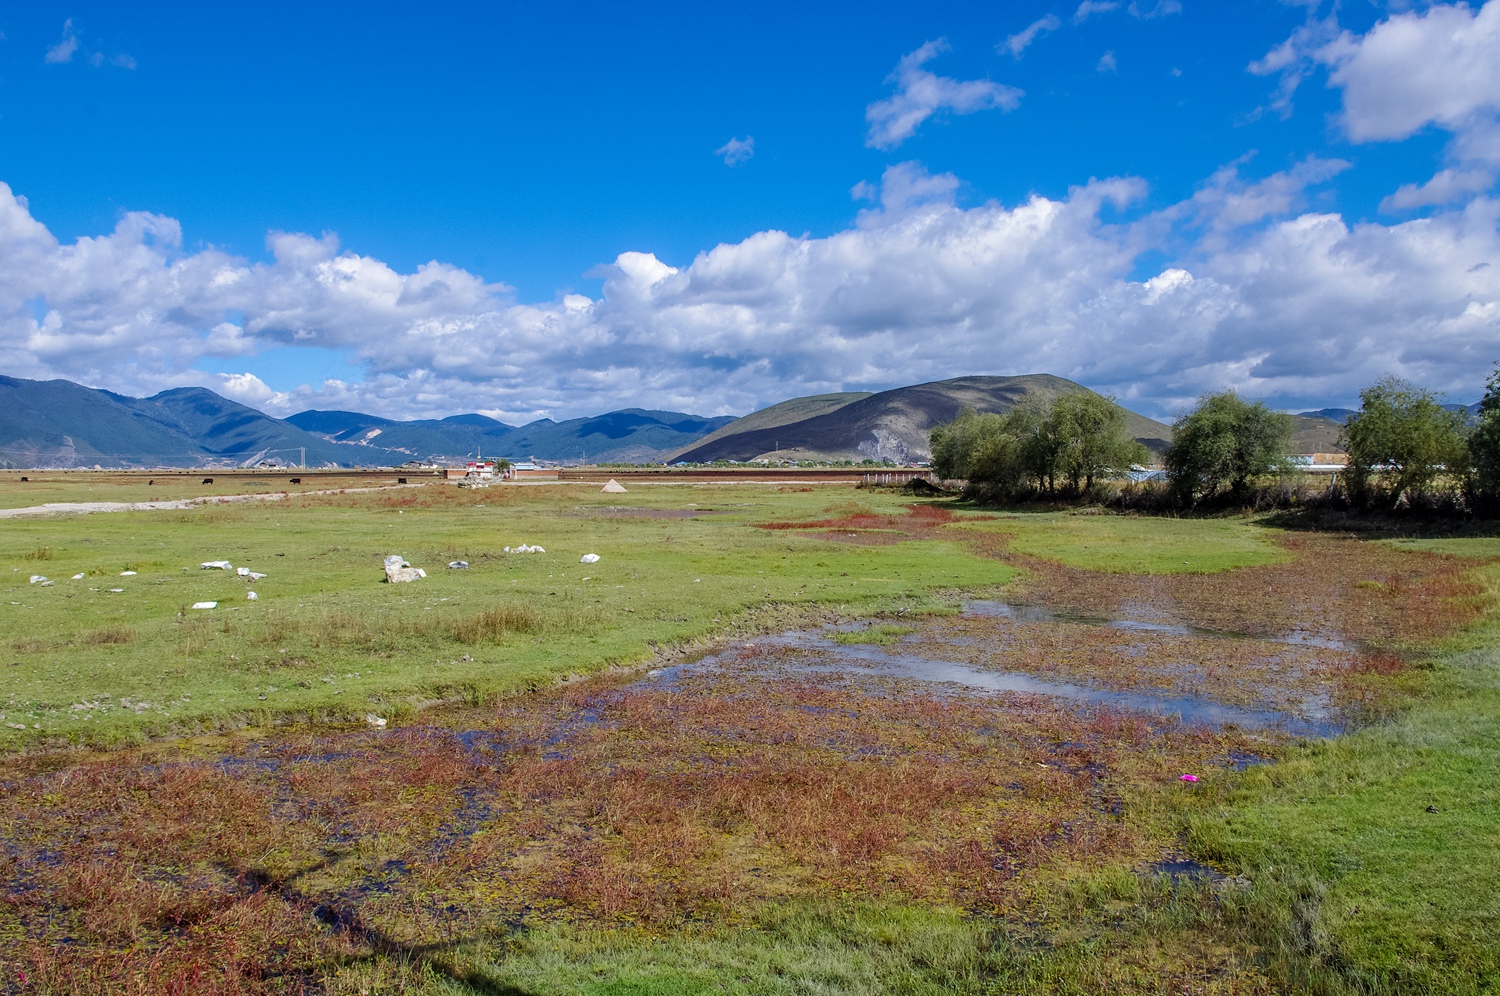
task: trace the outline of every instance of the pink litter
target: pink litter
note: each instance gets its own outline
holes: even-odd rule
[[[1180,776],[1180,780],[1184,782],[1195,783],[1199,780],[1197,775],[1189,774],[1184,774]]]

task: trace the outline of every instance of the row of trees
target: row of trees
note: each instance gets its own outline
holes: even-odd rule
[[[1027,492],[1078,495],[1092,491],[1097,480],[1118,475],[1148,458],[1146,448],[1127,435],[1125,412],[1109,399],[1091,392],[1077,392],[1048,400],[1029,393],[1005,414],[982,413],[965,408],[953,422],[935,428],[931,433],[932,467],[942,478],[966,480],[975,494],[990,499],[1016,497]]]
[[[1355,506],[1395,507],[1445,496],[1476,510],[1500,514],[1500,369],[1497,365],[1476,414],[1445,406],[1440,396],[1399,379],[1385,378],[1361,393],[1361,409],[1349,418],[1340,440],[1350,459],[1341,485]],[[1028,395],[1006,414],[981,414],[966,408],[955,421],[932,430],[933,467],[942,477],[968,480],[971,492],[989,499],[1022,497],[1027,494],[1081,496],[1093,492],[1097,480],[1119,476],[1148,457],[1144,448],[1126,435],[1125,413],[1109,399],[1088,391],[1047,400]],[[1172,442],[1164,457],[1169,487],[1183,506],[1218,500],[1241,500],[1269,477],[1284,479],[1297,471],[1290,458],[1294,419],[1227,391],[1203,396],[1196,407],[1174,421]]]

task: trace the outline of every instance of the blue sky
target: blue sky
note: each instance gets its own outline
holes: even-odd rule
[[[403,416],[480,409],[510,418],[575,415],[630,404],[732,413],[812,391],[881,387],[967,373],[1059,372],[1163,415],[1201,391],[1229,385],[1286,406],[1344,404],[1380,372],[1398,372],[1471,401],[1500,346],[1493,310],[1495,225],[1488,211],[1500,147],[1495,137],[1498,8],[1137,1],[1070,4],[442,5],[0,4],[0,178],[19,200],[0,259],[48,259],[0,290],[0,357],[14,376],[63,376],[134,394],[197,381],[277,412],[341,405]],[[1381,300],[1412,253],[1445,270],[1423,281],[1422,302]],[[1438,71],[1393,118],[1389,88],[1436,59]],[[894,99],[921,120],[882,134],[879,107]],[[1260,287],[1267,252],[1298,286]],[[1343,231],[1311,246],[1311,219],[1336,219]],[[932,267],[933,280],[895,288],[887,266],[906,277]],[[1366,306],[1380,329],[1338,323]]]

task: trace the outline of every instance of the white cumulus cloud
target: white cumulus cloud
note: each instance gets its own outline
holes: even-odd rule
[[[1016,88],[985,80],[962,81],[936,75],[922,66],[949,47],[944,39],[928,42],[902,59],[886,81],[895,85],[897,91],[890,97],[870,104],[865,111],[869,127],[866,144],[872,148],[887,149],[894,148],[913,135],[921,124],[936,114],[947,111],[957,114],[968,114],[989,109],[1013,110],[1018,104],[1024,92]]]
[[[1159,211],[1143,211],[1146,183],[1128,177],[1090,181],[1059,197],[963,206],[959,178],[901,162],[858,191],[872,201],[848,227],[822,238],[767,229],[676,262],[629,250],[601,268],[602,293],[526,303],[508,288],[435,260],[405,272],[341,246],[336,236],[272,232],[267,262],[251,262],[216,249],[188,250],[178,222],[160,215],[127,213],[112,232],[63,243],[32,217],[24,199],[0,187],[0,368],[13,376],[69,379],[134,395],[198,383],[282,415],[308,407],[356,409],[404,418],[490,410],[511,419],[574,416],[633,406],[719,413],[742,412],[789,396],[905,384],[966,374],[1052,372],[1110,392],[1147,412],[1166,414],[1205,390],[1228,386],[1293,407],[1345,403],[1376,377],[1394,372],[1471,401],[1500,350],[1500,202],[1479,195],[1462,208],[1392,225],[1354,224],[1317,207],[1316,187],[1347,164],[1315,157],[1269,175],[1250,176],[1245,161],[1222,168],[1188,200]],[[343,354],[363,375],[274,391],[252,372],[252,357],[269,348],[315,346]],[[1145,257],[1167,261],[1138,274]]]
[[[1255,73],[1281,75],[1281,83],[1272,105],[1289,114],[1292,94],[1315,67],[1327,67],[1329,86],[1342,90],[1340,125],[1353,142],[1400,141],[1432,125],[1453,135],[1445,153],[1451,164],[1422,184],[1407,183],[1382,201],[1381,210],[1401,210],[1447,203],[1490,190],[1500,164],[1500,0],[1490,0],[1477,10],[1464,3],[1431,5],[1424,10],[1403,10],[1382,20],[1361,36],[1338,28],[1334,15],[1321,19],[1311,16],[1306,24],[1248,68]]]

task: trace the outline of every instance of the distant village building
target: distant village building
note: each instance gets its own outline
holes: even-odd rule
[[[467,462],[463,468],[447,467],[445,477],[449,480],[474,478],[483,481],[493,480],[496,474],[494,461],[473,460]]]

